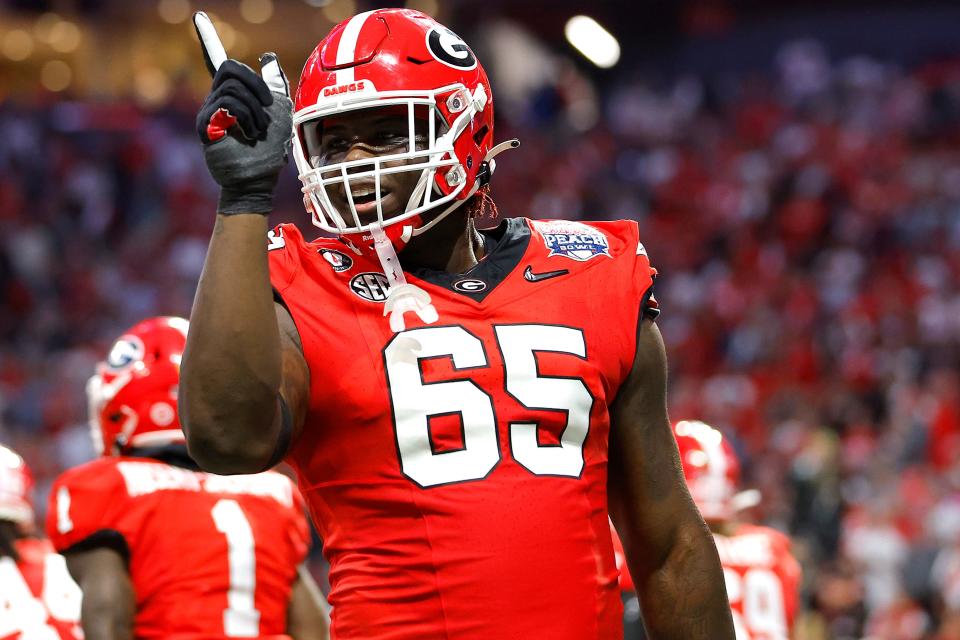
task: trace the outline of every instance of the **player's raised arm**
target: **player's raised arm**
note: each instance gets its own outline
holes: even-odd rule
[[[644,622],[651,637],[659,639],[709,640],[733,640],[735,636],[721,567],[713,539],[687,491],[666,407],[666,356],[658,328],[650,320],[643,320],[633,369],[611,409],[611,429],[609,449],[609,497],[611,514],[624,546],[630,571],[640,599]]]
[[[200,12],[194,18],[204,57],[214,79],[211,90],[198,115],[197,126],[209,172],[221,187],[217,219],[193,307],[179,390],[179,406],[191,456],[204,468],[215,473],[242,473],[258,471],[279,461],[292,434],[303,421],[307,372],[294,326],[287,312],[273,303],[266,249],[267,215],[271,212],[274,187],[287,159],[292,130],[292,106],[287,82],[274,53],[261,55],[261,75],[236,60],[228,59],[210,19]],[[288,325],[282,333],[279,324]]]

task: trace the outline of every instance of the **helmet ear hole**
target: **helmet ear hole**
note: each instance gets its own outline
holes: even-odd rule
[[[474,142],[477,146],[481,146],[489,131],[489,127],[487,125],[483,125],[473,136]]]
[[[108,420],[115,424],[118,424],[123,421],[124,415],[120,412],[116,412],[108,416]]]

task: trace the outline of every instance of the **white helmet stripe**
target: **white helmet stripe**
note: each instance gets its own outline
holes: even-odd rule
[[[375,11],[368,11],[357,15],[350,19],[343,31],[338,46],[336,60],[337,66],[354,61],[356,47],[362,28],[369,15]],[[355,79],[353,66],[336,71],[336,85],[342,85],[352,83]]]

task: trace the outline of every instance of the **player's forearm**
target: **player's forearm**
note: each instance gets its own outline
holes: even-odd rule
[[[268,220],[262,215],[218,215],[215,227],[195,298],[186,348],[183,356],[179,396],[181,417],[191,454],[201,466],[216,473],[237,473],[257,471],[270,459],[277,439],[277,396],[281,381],[281,355],[278,329],[270,283],[265,238]]]
[[[662,563],[656,567],[630,565],[640,598],[644,622],[650,637],[656,640],[734,640],[735,633],[725,588],[723,573],[712,537],[701,521],[680,528]]]

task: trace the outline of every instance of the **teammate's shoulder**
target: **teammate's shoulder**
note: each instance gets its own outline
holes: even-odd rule
[[[203,488],[206,494],[219,494],[223,496],[243,496],[257,500],[264,499],[271,500],[287,507],[294,507],[297,503],[296,487],[292,480],[283,474],[273,471],[267,471],[254,474],[223,476],[212,474],[204,474],[203,481]]]
[[[93,484],[98,485],[107,485],[120,479],[117,465],[122,458],[109,456],[97,458],[66,470],[60,474],[56,480],[55,485],[77,486]]]
[[[130,496],[119,468],[123,458],[103,457],[70,469],[57,478],[50,490],[46,524],[46,531],[55,548],[61,552],[105,530],[115,528],[115,524],[127,510]]]

